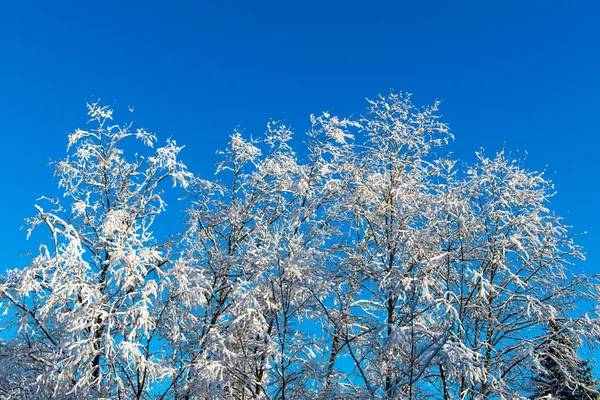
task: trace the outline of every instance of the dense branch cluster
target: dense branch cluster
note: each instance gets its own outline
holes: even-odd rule
[[[63,197],[37,206],[38,214],[30,220],[31,228],[46,226],[50,237],[27,268],[9,271],[0,283],[0,295],[5,312],[0,350],[0,394],[1,398],[62,399],[102,398],[127,399],[500,399],[533,398],[541,378],[550,376],[549,347],[552,337],[576,337],[580,344],[594,345],[600,338],[597,305],[600,297],[597,278],[573,274],[570,264],[583,257],[568,228],[548,207],[554,190],[543,174],[529,171],[502,153],[489,158],[481,152],[472,166],[441,156],[452,136],[437,115],[437,106],[416,108],[407,96],[394,94],[371,101],[363,117],[343,118],[326,113],[311,117],[312,124],[303,149],[294,149],[290,127],[272,121],[262,139],[250,139],[234,131],[213,180],[192,175],[178,157],[182,148],[173,141],[153,150],[157,138],[146,130],[112,124],[112,110],[90,103],[91,128],[70,134],[67,158],[54,164]],[[180,186],[181,207],[187,214],[185,230],[160,241],[153,233],[153,223],[165,210],[164,191],[171,186]],[[583,382],[563,367],[560,393],[581,393],[584,384],[589,397],[597,395],[593,379]],[[580,365],[577,351],[562,351],[566,365]],[[136,154],[124,154],[137,143]]]

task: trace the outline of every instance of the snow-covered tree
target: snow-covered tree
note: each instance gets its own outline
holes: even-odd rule
[[[480,153],[471,167],[444,155],[452,135],[437,114],[437,106],[416,108],[409,97],[392,93],[370,102],[364,116],[344,118],[326,113],[313,117],[304,147],[295,149],[292,130],[285,124],[270,122],[264,135],[252,139],[235,130],[212,179],[192,175],[178,158],[181,148],[171,141],[152,151],[157,139],[145,130],[112,124],[112,110],[94,103],[89,106],[92,128],[70,134],[67,159],[54,164],[63,198],[49,200],[30,221],[32,230],[44,225],[51,235],[27,269],[9,271],[0,283],[0,294],[5,312],[0,350],[0,395],[7,398],[305,399],[309,398],[490,399],[528,398],[533,392],[529,378],[549,368],[541,356],[558,333],[545,329],[547,321],[557,321],[568,336],[593,345],[600,340],[599,310],[579,311],[580,305],[600,303],[597,278],[573,274],[570,264],[583,257],[569,230],[548,206],[554,190],[543,174],[529,171],[502,153],[490,158]],[[187,223],[183,231],[159,240],[152,232],[153,222],[163,214],[169,181],[185,189]],[[575,369],[565,369],[564,382],[578,382]],[[575,350],[566,353],[565,365],[579,362]]]
[[[479,382],[470,382],[464,376],[453,382],[441,378],[450,395],[471,398],[509,398],[516,394],[525,395],[529,390],[523,376],[529,376],[536,370],[535,355],[548,334],[544,329],[548,319],[560,320],[586,340],[597,341],[597,328],[590,325],[589,314],[577,315],[577,308],[580,303],[588,300],[596,303],[598,298],[597,280],[586,277],[573,275],[568,266],[574,261],[583,257],[579,248],[574,244],[568,229],[548,208],[549,200],[553,194],[552,186],[541,173],[529,172],[502,153],[491,159],[479,153],[477,164],[468,168],[465,175],[452,181],[445,194],[448,204],[441,219],[439,235],[444,238],[446,252],[447,272],[444,277],[453,308],[458,312],[458,324],[454,326],[452,336],[479,355],[485,378]]]
[[[431,386],[425,383],[431,374],[431,369],[448,359],[454,352],[463,350],[447,339],[455,314],[444,295],[446,289],[439,278],[442,266],[440,243],[434,234],[437,187],[440,171],[433,150],[447,144],[449,137],[447,126],[440,122],[435,114],[437,106],[420,110],[412,105],[409,97],[393,95],[372,101],[368,114],[360,120],[361,132],[364,136],[363,148],[356,158],[348,207],[354,222],[349,228],[352,239],[349,243],[351,261],[356,268],[353,278],[358,284],[358,292],[350,306],[352,326],[347,333],[346,344],[363,381],[371,396],[390,398],[425,398],[431,395]],[[468,354],[462,355],[466,363],[474,357]],[[475,363],[471,367],[477,370]]]
[[[158,347],[170,328],[162,314],[173,304],[173,281],[188,275],[174,259],[172,243],[156,241],[152,233],[152,222],[165,208],[161,189],[170,182],[186,187],[191,175],[177,158],[181,148],[171,141],[146,156],[124,157],[123,142],[137,139],[150,149],[156,140],[154,135],[142,129],[133,130],[131,126],[111,125],[112,111],[95,103],[88,105],[92,128],[88,130],[79,129],[69,136],[68,157],[54,164],[63,198],[46,200],[47,208],[37,204],[38,215],[30,219],[31,230],[46,226],[51,240],[40,246],[39,253],[26,269],[9,271],[0,286],[0,293],[6,307],[3,327],[8,340],[2,342],[2,374],[0,390],[4,398],[143,398],[151,382],[160,380],[172,372],[171,359]]]
[[[541,367],[539,373],[533,377],[534,393],[533,399],[580,400],[594,400],[600,398],[599,385],[593,374],[593,364],[577,355],[577,338],[570,335],[567,328],[562,328],[558,321],[550,320],[546,329],[549,334],[538,351],[537,358]]]

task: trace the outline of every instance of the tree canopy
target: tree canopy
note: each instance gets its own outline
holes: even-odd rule
[[[312,117],[304,148],[295,148],[292,130],[283,123],[269,122],[264,135],[256,140],[234,131],[211,180],[191,173],[180,159],[181,146],[170,140],[160,146],[154,134],[127,124],[114,124],[112,110],[97,103],[89,104],[90,125],[69,135],[66,158],[53,164],[62,198],[39,200],[37,215],[29,220],[31,229],[45,228],[49,235],[27,268],[9,271],[0,281],[0,296],[4,309],[0,347],[0,395],[6,398],[231,399],[385,398],[412,399],[526,399],[540,392],[535,386],[551,368],[546,354],[558,331],[592,346],[600,340],[598,309],[600,294],[597,277],[577,274],[571,265],[584,257],[571,232],[549,206],[555,189],[543,173],[531,171],[502,151],[490,157],[481,151],[471,165],[446,155],[452,135],[438,115],[438,104],[422,108],[413,105],[408,95],[391,94],[373,99],[362,117],[341,117],[325,113]],[[165,216],[165,194],[179,186],[177,209],[186,212],[185,230],[162,237],[153,233],[153,222]],[[565,362],[580,363],[575,345],[560,355]],[[565,382],[575,382],[578,369],[561,369]],[[593,378],[585,389],[597,394]]]

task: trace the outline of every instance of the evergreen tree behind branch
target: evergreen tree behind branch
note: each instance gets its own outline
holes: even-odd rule
[[[594,376],[594,366],[587,360],[580,358],[577,352],[578,343],[574,337],[568,332],[568,328],[561,327],[557,321],[551,320],[548,325],[548,333],[547,340],[542,346],[539,358],[539,373],[533,379],[535,394],[533,398],[537,400],[546,399],[575,400],[595,400],[600,399],[598,388],[599,383]]]

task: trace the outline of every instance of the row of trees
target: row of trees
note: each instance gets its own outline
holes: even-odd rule
[[[32,229],[44,225],[51,235],[27,269],[9,271],[0,284],[5,313],[0,351],[0,393],[4,398],[233,399],[381,398],[434,399],[524,398],[548,395],[598,397],[594,380],[575,350],[582,344],[594,345],[600,337],[596,305],[600,298],[597,278],[572,274],[570,264],[583,257],[567,227],[548,208],[554,189],[542,174],[527,170],[501,152],[490,159],[481,152],[473,165],[464,165],[441,155],[452,136],[436,114],[437,106],[416,109],[408,96],[393,94],[370,102],[365,116],[347,119],[325,114],[312,118],[304,149],[293,149],[291,129],[280,123],[269,123],[265,137],[254,141],[235,131],[212,180],[192,175],[178,158],[181,147],[172,141],[152,151],[157,138],[144,130],[113,124],[111,109],[90,103],[91,128],[70,134],[67,159],[54,164],[63,198],[49,201],[30,222]],[[165,210],[163,192],[171,183],[184,189],[180,208],[187,214],[185,231],[158,240],[152,232],[153,223]],[[137,140],[140,147],[135,155],[125,155],[123,142]]]

